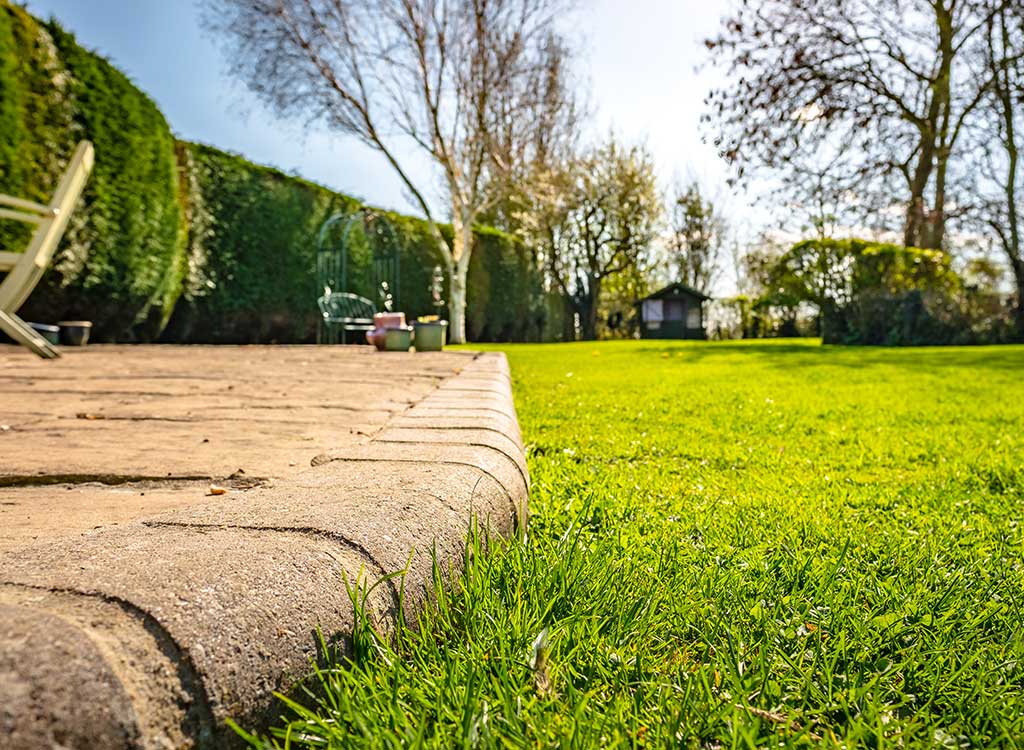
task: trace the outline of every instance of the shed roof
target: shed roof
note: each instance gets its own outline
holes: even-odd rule
[[[675,282],[637,301],[642,302],[648,299],[659,299],[674,294],[687,294],[691,296],[696,297],[703,301],[711,300],[712,297],[679,282]]]

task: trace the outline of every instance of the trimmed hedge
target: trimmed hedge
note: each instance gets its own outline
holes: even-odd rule
[[[754,306],[761,309],[780,308],[795,312],[799,304],[808,303],[817,308],[820,332],[825,344],[912,345],[968,343],[972,326],[964,317],[961,307],[962,281],[952,268],[950,255],[940,251],[853,239],[825,239],[797,242],[771,269],[767,292]]]
[[[179,147],[188,222],[188,269],[183,294],[162,340],[201,343],[314,342],[317,323],[316,257],[318,228],[333,214],[354,212],[362,206],[356,199],[204,145],[181,143]],[[529,253],[514,237],[490,228],[479,228],[470,269],[466,319],[471,338],[478,341],[538,339],[543,318],[536,309],[541,286]],[[429,291],[433,268],[444,263],[425,221],[391,212],[375,211],[392,226],[400,249],[398,306],[412,317],[435,313]],[[377,292],[369,283],[370,252],[358,226],[349,235],[352,246],[349,258],[347,290],[377,301]]]
[[[87,317],[94,322],[94,335],[100,340],[153,338],[165,324],[180,292],[184,266],[184,222],[178,195],[174,141],[169,126],[154,103],[106,60],[81,48],[56,22],[40,23],[21,8],[0,0],[0,192],[46,201],[78,140],[86,137],[95,144],[96,164],[79,207],[50,269],[22,311],[25,318],[50,321],[68,317]],[[0,243],[16,247],[26,241],[27,228],[4,222]]]
[[[305,341],[315,334],[316,312],[312,272],[315,267],[315,235],[320,224],[336,210],[353,206],[354,202],[313,184],[292,178],[275,170],[254,166],[240,157],[195,144],[180,143],[178,151],[182,172],[182,189],[188,220],[187,267],[182,296],[162,337],[164,341],[241,343],[275,341]]]
[[[42,23],[8,0],[0,0],[0,192],[46,201],[77,142],[86,137],[96,145],[96,166],[52,267],[21,312],[25,318],[46,322],[71,317],[93,320],[96,340],[250,343],[314,341],[317,326],[316,245],[319,226],[335,212],[351,212],[363,205],[356,199],[208,146],[176,141],[155,104],[103,58],[80,47],[56,22]],[[531,253],[515,237],[481,227],[470,266],[466,326],[473,340],[535,340],[543,336],[547,307]],[[399,306],[412,317],[435,313],[429,291],[432,270],[443,262],[424,221],[390,212],[379,212],[391,223],[401,246]],[[378,301],[368,282],[369,252],[356,231],[349,269],[349,290]],[[1,222],[0,245],[18,246],[27,240],[27,227]]]

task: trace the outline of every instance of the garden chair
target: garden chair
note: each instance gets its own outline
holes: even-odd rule
[[[318,299],[318,303],[326,330],[332,333],[339,328],[342,332],[341,343],[346,343],[346,333],[352,331],[371,331],[375,327],[373,318],[376,311],[372,302],[365,298],[352,293],[332,292],[329,287],[325,287],[323,296]],[[332,340],[335,336],[329,336]]]
[[[24,252],[0,251],[0,273],[7,272],[0,286],[0,329],[17,342],[26,346],[43,358],[54,358],[60,356],[58,351],[16,315],[43,275],[65,230],[94,163],[93,145],[83,140],[78,146],[49,204],[43,205],[26,200],[0,194],[0,219],[11,219],[37,225]]]

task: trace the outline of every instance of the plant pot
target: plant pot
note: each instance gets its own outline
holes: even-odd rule
[[[368,343],[375,346],[378,351],[383,351],[386,347],[386,331],[391,328],[400,328],[406,325],[404,313],[385,312],[374,314],[374,329],[366,333],[366,338]]]
[[[412,337],[413,331],[412,327],[406,326],[398,328],[387,328],[385,335],[385,345],[387,351],[408,351],[412,343]]]
[[[415,347],[417,352],[442,351],[445,344],[447,321],[435,321],[433,322],[418,322],[414,323],[415,335]]]
[[[86,346],[90,335],[92,324],[90,321],[59,321],[60,331],[60,339],[65,345],[72,346]]]
[[[38,334],[44,338],[49,343],[53,345],[59,344],[60,336],[60,330],[59,326],[36,323],[27,324]]]

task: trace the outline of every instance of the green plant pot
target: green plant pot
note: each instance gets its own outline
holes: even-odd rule
[[[442,351],[445,344],[447,321],[438,321],[434,322],[418,322],[414,324],[415,330],[415,347],[417,352],[438,351]]]
[[[30,322],[29,325],[36,333],[43,337],[46,341],[52,345],[59,345],[59,336],[60,328],[57,326]]]
[[[401,327],[391,328],[386,329],[385,347],[387,351],[408,351],[412,343],[412,336],[413,328],[406,326]]]

